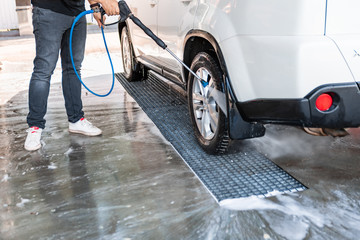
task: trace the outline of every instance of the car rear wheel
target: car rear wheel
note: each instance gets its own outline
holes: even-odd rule
[[[146,78],[146,70],[144,66],[137,62],[134,56],[133,52],[133,48],[129,35],[127,27],[126,26],[122,28],[121,35],[121,43],[122,61],[124,70],[123,74],[128,81],[133,81],[142,80],[145,76]]]
[[[224,93],[224,89],[222,79],[223,75],[217,62],[208,54],[202,51],[201,53],[197,54],[192,63],[191,68],[201,79],[201,81],[193,76],[192,74],[189,74],[188,89],[188,102],[190,115],[196,137],[200,145],[207,153],[214,154],[223,153],[227,150],[229,143],[229,137],[227,127],[227,121],[226,116],[221,109],[218,102],[218,95]]]

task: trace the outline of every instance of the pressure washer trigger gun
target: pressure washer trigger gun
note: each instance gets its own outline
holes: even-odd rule
[[[105,25],[103,16],[107,13],[105,11],[101,6],[97,12],[100,12],[101,14],[101,18],[100,20],[103,26],[107,26],[119,23],[120,22],[125,22],[128,17],[132,14],[130,9],[124,0],[120,0],[118,3],[120,11],[120,17],[119,21],[110,24],[106,24]]]
[[[124,0],[120,0],[118,3],[120,11],[120,20],[118,21],[122,22],[126,22],[125,21],[132,13],[126,2]]]

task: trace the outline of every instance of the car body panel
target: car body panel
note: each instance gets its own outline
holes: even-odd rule
[[[198,0],[175,0],[171,1],[157,0],[129,0],[127,3],[135,15],[140,10],[141,21],[153,31],[157,36],[161,38],[171,51],[172,50],[182,60],[183,44],[183,40],[188,32],[192,29],[192,23],[195,16],[197,4]],[[135,55],[141,61],[153,69],[170,78],[181,83],[179,84],[184,86],[185,82],[185,78],[182,74],[182,65],[175,60],[167,51],[165,51],[156,45],[155,42],[130,21],[128,21],[130,30],[134,36],[133,42]],[[169,11],[168,8],[175,9],[177,11]]]
[[[271,1],[263,0],[213,1],[185,1],[177,0],[169,1],[157,0],[153,7],[142,6],[147,12],[140,13],[144,24],[148,23],[151,28],[181,60],[183,56],[184,39],[189,29],[200,29],[211,34],[218,43],[223,53],[233,88],[238,101],[246,101],[259,98],[296,98],[303,97],[316,86],[332,82],[352,82],[351,73],[347,67],[336,44],[324,36],[325,26],[326,0],[301,0],[296,1],[278,0]],[[161,49],[134,26],[134,42],[136,55],[142,58],[145,50],[147,60],[155,65],[161,66],[163,75],[165,70],[169,72],[178,73],[179,78],[184,84],[186,75],[181,77],[182,66],[167,52]],[[138,9],[139,4],[149,5],[149,1],[129,1],[132,8]],[[337,69],[332,68],[328,71],[329,66],[339,65]],[[158,19],[148,16],[158,13]],[[172,8],[178,11],[168,11]]]
[[[231,83],[238,101],[247,101],[260,98],[300,98],[304,97],[312,90],[318,86],[332,82],[332,83],[351,82],[353,78],[340,52],[332,40],[324,36],[245,36],[234,37],[220,43],[221,48],[225,59]]]
[[[132,43],[133,43],[135,55],[138,57],[148,59],[151,61],[151,59],[156,59],[159,53],[159,49],[152,39],[145,34],[142,30],[130,21],[129,28]],[[157,9],[156,4],[158,0],[137,0],[135,1],[131,1],[131,10],[135,16],[141,16],[141,20],[145,26],[146,26],[157,36]]]
[[[246,101],[259,98],[302,98],[317,86],[331,82],[345,82],[354,81],[348,68],[336,44],[324,35],[325,28],[326,0],[309,0],[295,1],[277,0],[273,1],[261,0],[219,1],[214,0],[199,4],[197,16],[194,27],[212,33],[219,44],[225,59],[232,86],[238,101]]]
[[[360,83],[360,34],[356,35],[331,35],[330,37],[336,44],[340,51],[341,51],[342,55],[346,61],[355,81]]]
[[[326,30],[326,34],[331,36],[337,34],[335,35],[342,34],[360,34],[360,16],[359,12],[360,10],[360,1],[356,0],[327,0],[327,11]]]
[[[159,1],[158,8],[158,36],[167,44],[168,48],[174,52],[181,60],[183,56],[184,41],[186,34],[193,28],[193,24],[196,12],[197,4],[198,0],[176,0],[172,1]],[[167,68],[179,73],[181,73],[182,69],[182,65],[177,61],[166,51],[160,51],[158,58],[162,65]],[[175,11],[171,11],[168,9],[176,9]],[[183,83],[186,80],[181,79]]]
[[[326,0],[270,0],[224,0],[220,1],[216,0],[210,0],[208,1],[200,1],[196,16],[194,27],[201,29],[210,33],[220,42],[228,38],[238,35],[254,35],[277,36],[300,35],[324,35],[325,22]]]
[[[359,15],[360,7],[360,1],[356,0],[328,0],[327,12],[326,35],[330,37],[334,41],[341,52],[348,65],[353,76],[355,81],[360,82],[360,13]]]

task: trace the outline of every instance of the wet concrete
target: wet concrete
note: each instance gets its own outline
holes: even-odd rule
[[[1,99],[5,99],[0,108],[0,239],[357,239],[360,235],[360,129],[351,129],[349,136],[342,138],[309,136],[297,127],[267,125],[266,135],[261,138],[238,142],[232,146],[231,152],[237,152],[244,148],[254,148],[261,152],[309,188],[303,192],[279,195],[267,199],[249,198],[234,202],[228,201],[220,207],[136,103],[116,81],[114,91],[108,98],[99,98],[83,91],[84,110],[88,119],[104,131],[101,137],[86,137],[68,133],[65,110],[57,70],[54,77],[48,106],[47,125],[43,133],[43,148],[35,152],[27,152],[22,148],[26,136],[27,92],[25,86],[32,69],[16,67],[17,61],[24,62],[23,58],[6,61],[5,49],[22,47],[0,40],[0,59],[4,70],[0,71],[1,83],[6,83],[1,90]],[[86,55],[83,74],[90,88],[105,93],[110,87],[110,76],[101,73],[106,72],[107,61],[98,61],[106,55],[100,51],[93,51]],[[118,58],[117,36],[111,34],[116,58]],[[8,72],[12,63],[14,73],[23,72],[15,78]],[[31,44],[32,39],[17,39],[18,43]],[[12,81],[19,82],[16,89],[10,85]],[[97,66],[97,75],[92,66]]]

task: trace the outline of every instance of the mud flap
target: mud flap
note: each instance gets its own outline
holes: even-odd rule
[[[231,87],[227,77],[225,79],[225,90],[227,99],[228,123],[229,134],[231,139],[236,140],[245,139],[264,136],[265,132],[265,128],[263,124],[257,123],[251,123],[244,120],[241,115],[237,107],[236,108],[236,103],[234,95],[231,89]]]

